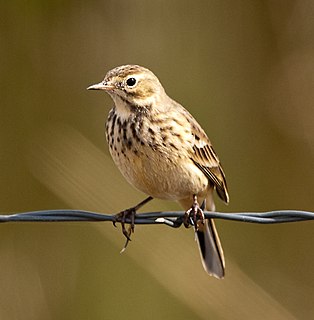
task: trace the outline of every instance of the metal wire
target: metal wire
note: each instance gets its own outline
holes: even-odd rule
[[[112,214],[106,214],[80,210],[44,210],[40,211],[34,211],[4,215],[0,215],[0,223],[11,222],[59,222],[74,221],[78,222],[82,221],[87,222],[102,222],[106,221],[117,222],[116,216]],[[243,222],[265,224],[273,224],[280,223],[297,222],[310,220],[314,220],[314,212],[291,210],[277,210],[279,211],[259,212],[232,213],[212,212],[205,211],[204,213],[206,218],[211,218]],[[183,221],[184,213],[183,211],[173,211],[171,212],[149,212],[136,214],[135,220],[135,224],[163,224],[175,228],[181,226]],[[126,219],[125,223],[130,223],[130,219]]]

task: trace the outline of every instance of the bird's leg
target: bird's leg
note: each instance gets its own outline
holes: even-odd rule
[[[122,229],[123,234],[126,238],[126,242],[121,252],[123,252],[126,248],[128,244],[131,240],[130,235],[131,237],[131,233],[134,233],[135,223],[135,217],[137,210],[138,210],[147,203],[153,199],[153,197],[149,196],[135,206],[128,209],[122,211],[114,216],[114,220],[113,223],[116,227],[116,223],[120,221]],[[125,227],[126,219],[128,219],[129,217],[130,221],[131,219],[130,226],[128,229]]]
[[[199,206],[196,195],[193,195],[193,203],[190,209],[188,209],[185,213],[183,221],[185,227],[187,228],[191,225],[190,220],[191,218],[193,223],[193,224],[196,231],[197,231],[199,223],[204,224],[205,217],[203,211],[205,207],[205,199],[201,207]]]

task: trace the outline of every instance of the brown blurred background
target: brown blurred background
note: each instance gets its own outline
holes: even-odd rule
[[[125,182],[109,157],[104,135],[104,122],[112,102],[105,94],[86,91],[86,87],[101,80],[108,70],[120,64],[135,63],[151,68],[160,79],[169,95],[187,107],[204,127],[223,163],[230,188],[231,202],[227,208],[217,199],[217,208],[221,211],[263,211],[281,209],[313,210],[314,168],[314,6],[312,1],[139,1],[22,1],[12,0],[1,3],[0,42],[0,168],[1,212],[8,213],[45,209],[68,208],[84,209],[110,213],[117,212],[138,202],[144,197]],[[124,243],[120,228],[114,229],[110,223],[0,224],[0,319],[22,319],[219,319],[309,319],[313,317],[314,273],[313,222],[268,226],[219,221],[218,226],[226,256],[226,278],[222,281],[207,277],[202,268],[192,230],[174,230],[161,226],[138,226],[132,242],[124,254],[118,254]],[[145,210],[172,210],[178,208],[176,204],[154,200]]]

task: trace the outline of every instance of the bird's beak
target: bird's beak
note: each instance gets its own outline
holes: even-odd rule
[[[105,81],[103,81],[97,84],[92,85],[87,88],[87,90],[102,90],[109,91],[115,89],[115,86],[114,86],[110,84]]]

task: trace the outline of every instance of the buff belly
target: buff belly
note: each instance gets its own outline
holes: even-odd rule
[[[208,180],[200,170],[195,165],[191,160],[176,159],[175,161],[161,153],[154,151],[149,154],[138,156],[139,155],[129,154],[133,151],[128,151],[124,154],[118,153],[113,150],[110,150],[113,159],[123,175],[129,183],[141,191],[155,198],[175,201],[192,197],[195,194],[204,197],[208,191],[209,184]]]

